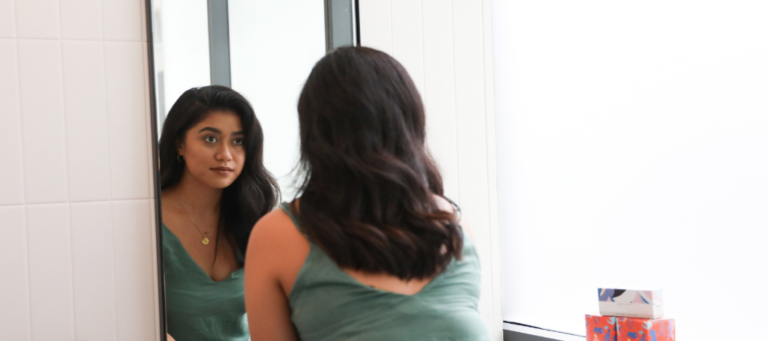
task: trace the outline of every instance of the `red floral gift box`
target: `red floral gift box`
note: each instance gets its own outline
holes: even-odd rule
[[[602,316],[586,315],[586,321],[587,333],[586,341],[617,341],[617,330],[616,326],[618,318],[610,316]]]
[[[672,341],[676,340],[675,335],[675,324],[673,319],[653,319],[631,318],[621,317],[617,323],[617,327],[618,341]]]

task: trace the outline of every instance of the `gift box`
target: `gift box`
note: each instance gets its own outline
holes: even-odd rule
[[[617,341],[617,331],[616,327],[618,318],[610,316],[602,316],[586,315],[586,329],[587,327],[586,338],[587,341]]]
[[[676,340],[675,335],[675,324],[673,319],[647,319],[622,317],[618,319],[617,326],[618,341],[671,341]]]
[[[620,289],[600,288],[598,290],[600,314],[606,316],[614,316],[631,317],[651,319],[658,319],[663,317],[663,304],[661,290],[630,290]]]

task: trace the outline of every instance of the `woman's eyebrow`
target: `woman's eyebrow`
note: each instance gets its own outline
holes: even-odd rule
[[[221,130],[211,127],[204,127],[198,132],[209,131],[218,134],[222,134]],[[245,136],[244,131],[236,131],[238,132],[234,132],[230,135],[241,135]]]
[[[215,128],[209,127],[203,127],[199,132],[199,133],[205,131],[210,131],[214,133],[221,134],[221,131]]]

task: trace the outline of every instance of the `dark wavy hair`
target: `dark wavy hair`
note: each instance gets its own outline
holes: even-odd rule
[[[301,144],[300,168],[304,176],[300,189],[301,196],[298,211],[302,227],[309,237],[325,251],[339,266],[374,273],[387,273],[402,279],[424,279],[441,272],[454,257],[460,259],[464,236],[453,213],[440,210],[433,195],[444,195],[441,176],[425,145],[425,114],[421,98],[413,82],[402,65],[384,52],[364,47],[342,47],[325,56],[315,65],[302,90],[298,104]]]
[[[221,86],[207,86],[188,90],[182,94],[172,107],[164,123],[159,146],[159,153],[161,177],[161,190],[171,188],[179,182],[184,172],[185,164],[177,161],[179,143],[184,139],[188,130],[201,121],[212,111],[232,111],[239,117],[245,135],[243,144],[245,152],[245,162],[242,172],[234,182],[223,190],[220,206],[219,231],[229,238],[233,238],[240,251],[245,253],[252,228],[259,219],[275,207],[279,199],[279,190],[276,180],[263,166],[263,131],[251,105],[241,94],[227,87]]]

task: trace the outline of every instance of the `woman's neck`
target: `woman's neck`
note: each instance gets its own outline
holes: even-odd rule
[[[218,188],[211,187],[199,181],[190,174],[185,172],[177,185],[170,189],[173,199],[172,200],[181,205],[183,210],[189,212],[198,212],[205,215],[218,213],[223,190]]]

